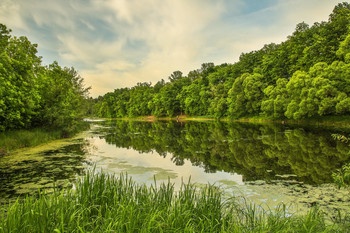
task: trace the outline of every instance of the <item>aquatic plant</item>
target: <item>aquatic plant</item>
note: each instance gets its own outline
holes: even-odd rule
[[[342,165],[342,168],[332,174],[335,184],[340,188],[346,186],[350,186],[350,163]],[[333,138],[342,142],[347,143],[349,142],[349,138],[343,135],[339,134],[332,134],[332,136]],[[349,152],[350,154],[350,151]]]
[[[87,172],[85,176],[78,180],[74,189],[67,189],[60,191],[56,189],[50,195],[40,192],[38,196],[28,196],[23,199],[2,207],[0,219],[0,232],[326,232],[330,231],[337,232],[344,232],[340,225],[334,224],[327,226],[321,212],[316,208],[311,209],[307,216],[288,215],[284,205],[275,210],[265,210],[252,204],[241,205],[234,199],[224,200],[220,191],[217,187],[210,185],[203,188],[197,188],[193,183],[182,184],[180,190],[176,191],[170,182],[149,186],[137,184],[127,175],[121,174],[118,178],[113,174],[92,171]]]

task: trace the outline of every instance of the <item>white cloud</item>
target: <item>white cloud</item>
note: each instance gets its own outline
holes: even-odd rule
[[[20,6],[13,1],[11,0],[2,0],[2,2],[0,5],[0,18],[1,22],[6,23],[7,26],[11,28],[25,28],[25,24],[22,17],[21,18],[20,10]]]
[[[139,82],[156,82],[162,78],[166,79],[174,70],[182,70],[187,72],[191,69],[198,68],[198,61],[206,46],[206,39],[202,35],[202,31],[207,29],[207,25],[218,20],[220,15],[224,10],[223,2],[219,1],[213,5],[211,1],[165,1],[161,0],[149,1],[117,1],[112,0],[104,2],[104,6],[114,10],[115,24],[109,24],[117,30],[122,29],[123,34],[120,36],[125,36],[127,40],[139,40],[143,42],[149,52],[143,57],[135,62],[131,71],[127,66],[128,72],[113,73],[110,69],[106,70],[107,64],[111,64],[112,60],[107,60],[105,64],[101,64],[96,68],[108,83],[115,84],[115,88],[125,86],[132,86]],[[89,71],[86,75],[97,80],[97,74],[93,74]],[[120,52],[129,52],[129,48],[125,47]],[[125,57],[125,54],[119,54],[116,57]],[[97,91],[97,86],[91,92]]]
[[[62,35],[58,35],[57,37],[64,46],[59,50],[61,57],[70,62],[75,63],[82,63],[90,66],[94,66],[104,60],[108,60],[116,56],[122,52],[122,48],[124,44],[124,40],[118,40],[114,42],[108,42],[100,40],[91,41],[85,40],[81,37],[73,36],[69,34],[64,34]]]
[[[293,22],[298,21],[298,23],[304,21],[311,25],[316,22],[327,21],[329,15],[337,4],[343,2],[338,0],[313,0],[309,1],[301,0],[295,0],[291,1],[291,0],[285,2],[282,0],[280,0],[280,9],[285,17],[288,21]]]
[[[265,44],[273,42],[278,43],[286,39],[287,35],[292,33],[296,24],[305,21],[310,24],[316,21],[327,20],[328,16],[335,5],[341,1],[327,0],[274,0],[275,4],[249,11],[250,4],[254,3],[241,0],[221,0],[217,1],[205,0],[82,0],[71,1],[67,0],[48,0],[44,1],[34,0],[2,0],[0,7],[0,20],[13,30],[16,35],[26,35],[34,43],[39,43],[39,55],[58,61],[65,66],[74,66],[81,74],[88,86],[93,87],[91,92],[93,96],[101,95],[116,88],[135,86],[137,82],[150,82],[154,83],[162,79],[166,79],[174,70],[180,70],[185,74],[191,70],[199,68],[202,62],[212,62],[219,64],[225,62],[233,63],[237,60],[241,52],[247,52],[261,48]]]

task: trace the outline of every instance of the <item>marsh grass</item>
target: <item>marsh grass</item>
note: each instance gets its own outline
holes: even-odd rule
[[[12,151],[20,148],[36,146],[42,144],[46,143],[53,140],[72,136],[80,132],[89,128],[89,124],[86,122],[80,122],[68,135],[66,129],[59,129],[39,128],[27,129],[15,130],[0,132],[0,156],[9,154]]]
[[[52,140],[61,138],[61,130],[50,130],[39,128],[27,130],[15,130],[3,132],[0,133],[0,150],[4,153],[8,153],[13,150],[20,148],[34,146],[45,143]]]
[[[190,183],[183,183],[179,191],[174,190],[174,185],[169,182],[149,187],[144,185],[135,184],[129,176],[123,174],[118,177],[102,172],[88,171],[85,176],[78,180],[74,189],[66,189],[62,191],[55,190],[52,194],[48,195],[42,192],[36,197],[30,196],[2,208],[0,220],[0,232],[147,232],[345,232],[339,225],[332,225],[326,226],[323,215],[314,207],[306,216],[298,216],[288,215],[284,206],[274,210],[263,210],[252,204],[239,205],[234,199],[223,200],[221,192],[217,187],[209,185],[200,189]]]

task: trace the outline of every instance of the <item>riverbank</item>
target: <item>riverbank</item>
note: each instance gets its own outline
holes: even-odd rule
[[[350,115],[336,116],[331,116],[317,117],[306,119],[297,120],[279,119],[275,119],[259,116],[247,117],[236,119],[226,118],[222,118],[218,119],[210,116],[197,116],[179,115],[174,117],[166,117],[144,116],[128,118],[104,118],[102,119],[109,120],[117,119],[122,120],[128,120],[151,121],[149,122],[166,120],[185,121],[219,121],[240,122],[263,123],[271,123],[282,124],[305,125],[324,126],[329,127],[333,127],[350,128]]]
[[[15,150],[27,147],[32,147],[47,143],[51,141],[64,138],[71,137],[84,130],[88,129],[89,125],[85,122],[81,122],[78,127],[67,136],[66,130],[59,129],[37,128],[27,129],[13,130],[2,132],[0,132],[0,156],[4,156],[9,154]]]
[[[284,124],[303,125],[309,125],[322,126],[339,127],[350,128],[350,116],[346,115],[342,115],[344,116],[331,116],[317,117],[305,119],[298,120],[278,119],[273,119],[262,117],[243,118],[234,120],[232,121],[245,122],[252,122],[271,123],[269,122],[276,123]]]
[[[18,200],[9,206],[2,206],[0,221],[0,232],[79,232],[203,232],[331,232],[347,232],[349,225],[349,219],[336,219],[332,222],[326,223],[323,213],[316,208],[311,208],[306,215],[289,214],[284,205],[273,209],[264,210],[253,204],[240,204],[234,199],[224,199],[219,188],[212,186],[207,186],[203,188],[198,188],[192,184],[182,184],[180,191],[175,191],[174,185],[169,182],[149,187],[142,185],[135,184],[131,178],[123,174],[116,178],[115,175],[91,170],[76,182],[75,189],[66,188],[62,191],[55,190],[52,194],[46,194],[42,192],[37,196],[29,196],[22,200]]]

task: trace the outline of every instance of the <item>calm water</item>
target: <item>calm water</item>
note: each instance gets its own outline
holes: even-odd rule
[[[154,184],[154,177],[157,182],[171,180],[178,187],[182,180],[194,182],[200,186],[209,183],[214,183],[222,188],[230,196],[243,197],[260,205],[276,206],[282,202],[295,204],[294,208],[301,209],[316,203],[326,209],[348,209],[350,204],[350,193],[347,189],[338,190],[332,184],[331,174],[345,163],[350,161],[349,146],[332,139],[331,133],[350,133],[344,131],[324,128],[281,125],[217,122],[177,122],[105,121],[91,123],[91,130],[73,139],[59,141],[43,146],[19,151],[11,156],[0,158],[0,198],[4,200],[35,191],[39,188],[50,188],[54,179],[58,186],[68,185],[87,168],[96,167],[113,173],[127,172],[138,183]]]

